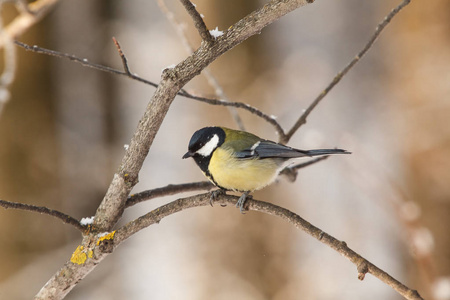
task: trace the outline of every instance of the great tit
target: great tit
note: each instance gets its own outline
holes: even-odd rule
[[[270,184],[275,180],[281,170],[285,168],[293,158],[317,156],[335,154],[349,154],[350,152],[340,149],[299,150],[268,140],[262,139],[255,135],[244,131],[233,130],[225,127],[205,127],[195,132],[191,138],[188,147],[188,151],[182,158],[192,157],[203,173],[209,180],[223,191],[234,191],[243,193],[236,205],[243,212],[244,203],[250,192],[261,189]]]

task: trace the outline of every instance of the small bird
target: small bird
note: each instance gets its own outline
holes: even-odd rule
[[[350,152],[340,149],[299,150],[268,140],[263,139],[253,134],[243,131],[234,130],[223,127],[205,127],[195,132],[191,138],[188,147],[188,152],[181,158],[186,159],[192,157],[206,177],[221,190],[214,192],[232,191],[243,192],[236,205],[243,212],[245,202],[249,193],[263,188],[273,182],[281,171],[290,164],[292,159],[302,157],[309,157],[334,154],[349,154]],[[213,191],[212,198],[216,195]]]

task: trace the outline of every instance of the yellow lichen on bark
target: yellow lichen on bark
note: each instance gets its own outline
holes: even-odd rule
[[[84,248],[83,246],[79,245],[72,255],[70,261],[75,264],[82,264],[86,262],[87,256],[85,252],[83,252]],[[92,254],[90,253],[90,257],[92,257]],[[91,252],[93,251],[89,251]]]
[[[112,240],[114,237],[115,231],[113,231],[103,236],[98,239],[96,244],[99,245],[101,241],[106,240]]]

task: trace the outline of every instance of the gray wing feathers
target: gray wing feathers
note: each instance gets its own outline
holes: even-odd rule
[[[236,152],[236,157],[245,159],[246,158],[252,158],[256,157],[261,158],[285,158],[285,159],[301,157],[308,157],[324,155],[335,154],[346,154],[350,153],[341,149],[328,149],[306,150],[301,150],[289,147],[284,145],[269,141],[263,140],[251,147],[251,148]]]
[[[239,158],[250,158],[254,157],[265,158],[292,158],[304,156],[308,156],[307,151],[299,150],[286,146],[272,142],[268,141],[260,141],[258,145],[250,149],[246,149],[242,151],[237,152],[236,155]]]

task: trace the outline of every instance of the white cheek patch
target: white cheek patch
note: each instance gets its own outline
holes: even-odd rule
[[[209,156],[217,147],[219,142],[219,138],[217,134],[215,134],[204,146],[197,151],[196,152],[196,153],[205,157]]]

